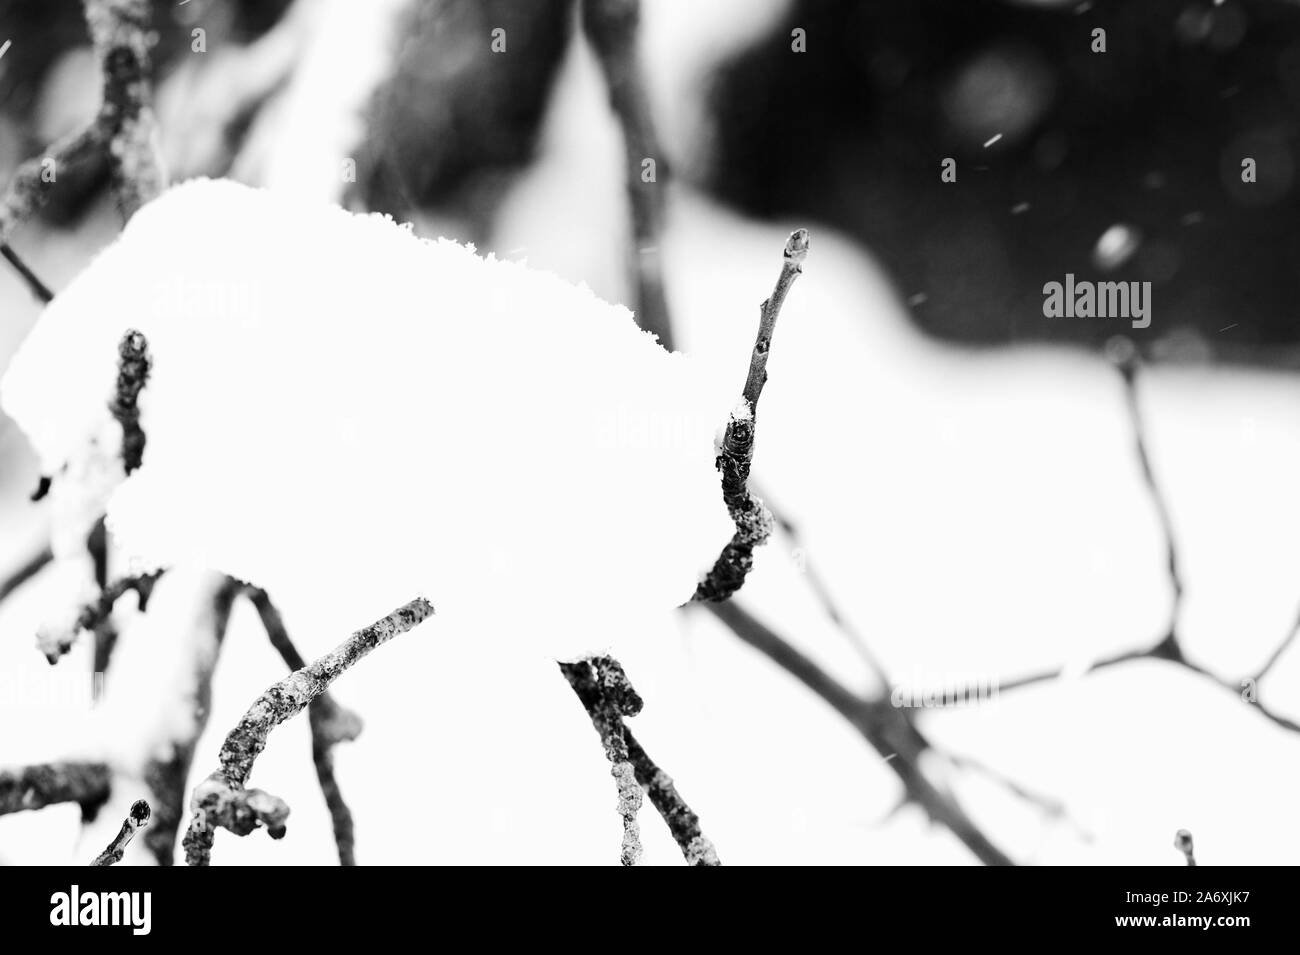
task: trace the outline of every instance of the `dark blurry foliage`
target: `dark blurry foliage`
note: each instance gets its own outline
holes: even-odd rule
[[[0,110],[11,123],[5,130],[18,133],[23,140],[13,152],[22,159],[37,153],[48,145],[35,131],[34,111],[43,83],[64,54],[89,45],[81,0],[0,0],[0,44],[6,39],[13,41],[0,64]],[[290,4],[291,0],[197,0],[182,7],[176,0],[152,0],[153,24],[157,41],[151,55],[155,77],[165,76],[172,61],[191,51],[191,29],[201,27],[206,31],[208,50],[215,50],[221,42],[245,43],[273,26]],[[97,170],[68,181],[67,186],[53,192],[41,215],[52,222],[68,222],[78,215],[88,199],[108,183],[108,166],[102,156]]]
[[[392,78],[378,91],[370,113],[367,139],[357,165],[363,176],[357,187],[364,207],[401,217],[421,208],[450,204],[482,226],[502,176],[529,159],[554,78],[568,42],[573,4],[568,0],[441,0],[415,4],[408,15]],[[505,29],[506,53],[492,52],[489,39],[496,28]]]
[[[1163,335],[1260,360],[1278,358],[1259,345],[1300,342],[1300,250],[1297,119],[1300,108],[1300,5],[1280,0],[1098,0],[1085,10],[1025,0],[801,0],[777,32],[721,67],[709,94],[717,135],[708,178],[712,191],[759,215],[814,216],[856,235],[885,261],[920,327],[945,339],[984,343],[1031,339],[1099,341],[1122,330],[1148,346]],[[1133,331],[1125,320],[1043,318],[1042,286],[1071,272],[1080,280],[1152,281],[1154,307],[1151,328]],[[1140,240],[1130,258],[1102,272],[1093,260],[1098,238],[1117,223],[1129,226]],[[940,182],[943,158],[957,159],[957,183]],[[1258,182],[1241,182],[1241,160],[1256,159]],[[791,30],[806,29],[807,53],[791,52]],[[1093,29],[1105,28],[1107,53],[1092,53]]]

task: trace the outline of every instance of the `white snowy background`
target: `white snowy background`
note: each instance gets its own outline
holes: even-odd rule
[[[761,301],[769,293],[790,228],[811,228],[811,256],[781,315],[760,415],[755,478],[801,529],[803,552],[780,534],[763,550],[738,600],[852,687],[873,687],[855,652],[809,592],[800,566],[812,560],[891,677],[909,686],[1011,678],[1065,663],[1076,671],[1113,652],[1148,646],[1164,633],[1171,598],[1159,525],[1142,482],[1118,374],[1101,359],[1068,348],[1034,347],[970,354],[919,337],[871,256],[815,222],[759,223],[742,219],[682,187],[674,187],[662,253],[679,347],[710,363],[729,363],[740,389]],[[1293,864],[1300,854],[1294,811],[1300,742],[1225,689],[1171,665],[1147,661],[1008,693],[978,707],[922,714],[921,727],[940,748],[970,757],[1063,804],[1068,819],[1054,819],[978,774],[933,765],[996,844],[1025,864],[1182,864],[1172,844],[1177,828],[1193,831],[1200,863]],[[620,826],[613,782],[589,720],[553,664],[531,653],[512,653],[436,618],[378,650],[336,684],[336,696],[365,719],[362,738],[335,751],[340,785],[355,814],[360,863],[617,863]],[[725,864],[972,863],[970,852],[913,806],[894,811],[902,791],[891,769],[835,712],[701,611],[607,619],[627,671],[647,703],[631,726],[696,811]],[[1191,659],[1233,681],[1256,670],[1288,632],[1300,605],[1300,385],[1289,375],[1251,370],[1158,366],[1139,378],[1153,464],[1169,503],[1187,589],[1178,628]],[[554,272],[613,303],[629,299],[621,242],[627,220],[618,135],[590,52],[574,43],[551,104],[537,163],[513,185],[485,251]],[[130,728],[154,720],[183,619],[185,573],[161,581],[149,613],[124,638],[97,711],[53,699],[89,677],[89,639],[52,670],[34,649],[33,632],[62,596],[56,575],[46,574],[0,606],[0,764],[18,764],[130,748]],[[700,70],[780,5],[673,2],[646,3],[643,46],[666,149],[691,137]],[[213,864],[334,864],[328,817],[314,777],[305,718],[277,729],[250,782],[285,798],[294,810],[284,840],[218,834]],[[190,784],[213,770],[222,737],[257,694],[284,672],[250,607],[239,602],[217,667],[211,716]],[[15,566],[46,535],[47,510],[25,501],[39,473],[24,436],[0,420],[0,569]],[[103,847],[80,838],[75,806],[0,817],[0,863],[35,864],[89,859]],[[108,206],[74,233],[27,231],[31,262],[56,289],[64,287],[119,230]],[[363,623],[332,608],[329,594],[285,609],[289,630],[305,656],[320,654]],[[0,359],[7,362],[39,311],[7,272],[0,276]],[[1282,658],[1259,691],[1276,710],[1299,719],[1300,653]],[[648,804],[641,814],[646,864],[681,864],[678,850]],[[421,233],[454,235],[455,222],[426,221]],[[535,622],[540,633],[566,626],[553,614]],[[307,246],[282,250],[287,262],[312,253]]]

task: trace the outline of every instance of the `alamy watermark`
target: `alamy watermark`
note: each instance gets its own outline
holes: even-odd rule
[[[151,893],[147,891],[90,891],[82,892],[79,885],[73,884],[68,892],[57,892],[50,896],[50,924],[54,926],[114,926],[129,927],[134,935],[148,935],[151,930]]]
[[[910,684],[894,684],[889,701],[895,708],[948,708],[972,706],[995,701],[999,694],[999,680],[995,677],[991,677],[951,674],[925,674],[917,673]]]
[[[1151,325],[1152,305],[1151,282],[1096,282],[1088,280],[1076,281],[1073,273],[1066,273],[1065,282],[1050,281],[1043,286],[1043,316],[1050,318],[1115,318],[1131,320],[1132,329],[1144,329]]]
[[[0,673],[0,712],[11,710],[23,712],[34,710],[74,710],[87,711],[95,707],[104,694],[105,674],[101,670],[90,674],[65,667],[55,668],[44,666],[38,669],[22,667],[8,669]]]

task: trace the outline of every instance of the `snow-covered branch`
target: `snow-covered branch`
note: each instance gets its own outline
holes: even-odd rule
[[[116,601],[129,592],[135,592],[139,600],[147,600],[148,594],[160,574],[154,571],[148,574],[123,577],[113,582],[103,589],[96,598],[82,607],[70,626],[54,626],[42,628],[37,633],[37,647],[50,663],[54,664],[72,648],[81,632],[87,630],[92,631],[111,614]]]

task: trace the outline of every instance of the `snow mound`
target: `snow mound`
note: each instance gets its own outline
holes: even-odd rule
[[[714,464],[713,439],[733,403],[747,355],[727,381],[687,355],[670,354],[637,328],[630,313],[548,273],[485,257],[450,240],[424,241],[386,217],[366,216],[224,181],[197,180],[174,188],[138,212],[116,242],[51,303],[15,357],[0,387],[0,403],[26,432],[63,496],[119,431],[106,410],[115,382],[118,342],[130,327],[146,334],[154,367],[140,404],[147,445],[142,466],[107,496],[108,523],[118,548],[141,569],[189,562],[264,586],[279,600],[340,606],[340,627],[365,625],[418,594],[430,598],[447,624],[456,619],[563,656],[598,647],[601,621],[661,612],[686,601],[731,534]],[[98,484],[83,493],[104,498]]]

